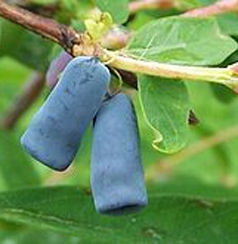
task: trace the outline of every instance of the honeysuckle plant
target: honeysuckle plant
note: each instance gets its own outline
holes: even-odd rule
[[[116,81],[114,85],[118,86],[118,79],[124,83],[116,88],[132,94],[136,88],[139,101],[135,101],[141,130],[146,130],[141,137],[148,137],[144,157],[154,155],[155,164],[151,164],[146,174],[147,179],[162,180],[158,176],[161,172],[167,175],[163,179],[170,176],[174,164],[213,146],[224,166],[229,160],[225,149],[219,147],[220,143],[238,137],[238,130],[236,126],[223,132],[223,123],[230,117],[235,121],[235,105],[227,105],[233,113],[222,114],[224,108],[213,109],[215,95],[219,100],[235,100],[238,90],[238,48],[237,39],[238,33],[237,0],[222,0],[218,1],[208,0],[168,0],[106,1],[102,0],[88,1],[33,0],[23,1],[0,1],[0,57],[10,57],[35,72],[26,86],[2,116],[0,148],[7,148],[6,141],[12,142],[6,131],[17,127],[17,122],[39,96],[44,87],[46,73],[52,60],[63,50],[73,57],[82,56],[94,56],[107,66]],[[220,241],[225,232],[231,244],[231,233],[237,233],[235,224],[238,219],[235,194],[219,189],[217,194],[212,190],[199,191],[192,182],[190,190],[185,190],[184,185],[191,185],[184,179],[184,184],[179,187],[183,197],[176,195],[176,183],[169,189],[149,190],[149,207],[145,212],[131,217],[126,217],[127,227],[121,226],[121,220],[102,218],[94,214],[86,194],[81,198],[78,190],[70,187],[23,189],[15,192],[0,194],[0,218],[17,222],[43,226],[62,232],[67,232],[80,238],[79,242],[98,243],[112,240],[118,243],[168,243],[212,243],[216,240]],[[219,134],[198,143],[190,145],[191,138],[195,137],[191,124],[199,120],[202,125],[196,129],[201,134],[210,136],[213,126],[219,130]],[[33,172],[31,177],[25,174],[21,178],[24,186],[41,185],[39,178]],[[226,186],[235,185],[233,178],[221,175],[222,181]],[[198,222],[194,235],[187,234],[186,230],[191,228],[191,221]],[[222,216],[228,208],[225,222],[216,217]],[[202,112],[196,108],[202,103],[205,116],[201,116]],[[206,124],[206,117],[210,114],[215,117]],[[158,158],[162,153],[166,155],[162,162]],[[224,195],[226,199],[235,198],[230,202],[222,201]],[[207,85],[212,92],[202,92]],[[70,209],[67,213],[63,212],[60,206]],[[32,203],[29,198],[39,201],[39,205]],[[80,207],[86,209],[85,213],[78,211]],[[27,170],[34,172],[29,163]],[[87,219],[87,214],[92,215],[92,220]],[[225,228],[228,221],[230,229]],[[176,228],[170,223],[176,223]]]

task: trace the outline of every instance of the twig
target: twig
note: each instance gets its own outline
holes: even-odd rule
[[[33,103],[39,96],[41,92],[43,89],[45,82],[45,77],[42,73],[35,72],[31,77],[26,83],[26,86],[24,87],[22,92],[20,93],[11,106],[6,112],[4,117],[1,122],[1,127],[2,127],[7,130],[13,129],[15,125],[18,120],[24,113]]]
[[[194,80],[202,82],[213,82],[221,84],[228,86],[233,89],[238,86],[238,78],[237,71],[234,69],[235,65],[229,66],[226,68],[212,68],[192,66],[175,65],[171,64],[161,63],[151,61],[147,61],[135,59],[128,56],[125,56],[119,52],[115,52],[109,51],[104,50],[105,54],[104,56],[105,62],[109,62],[110,66],[118,69],[122,69],[126,71],[154,76],[158,76],[176,79],[177,80],[181,79],[184,80]]]
[[[234,127],[229,128],[217,133],[217,134],[204,138],[204,139],[193,144],[182,151],[181,152],[161,160],[157,163],[148,168],[147,180],[148,179],[156,179],[159,174],[167,172],[167,173],[171,172],[172,168],[183,162],[193,156],[194,156],[219,144],[229,141],[238,137],[238,126],[234,126]]]
[[[47,38],[60,45],[64,48],[70,53],[73,45],[79,42],[80,36],[71,28],[62,24],[58,23],[52,19],[46,18],[30,12],[21,8],[14,6],[12,6],[6,3],[1,1],[0,4],[0,16],[24,27],[42,36]]]
[[[238,0],[221,0],[211,5],[189,11],[183,14],[182,16],[191,17],[206,17],[211,16],[218,15],[229,12],[237,12],[238,10]]]
[[[168,9],[174,7],[174,1],[172,0],[138,0],[140,1],[136,1],[130,2],[129,7],[130,14],[131,13],[135,13],[142,10],[159,9]]]

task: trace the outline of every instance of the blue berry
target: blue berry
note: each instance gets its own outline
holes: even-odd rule
[[[137,211],[146,206],[148,202],[146,190],[144,183],[143,168],[142,168],[139,144],[139,135],[136,117],[133,106],[129,98],[124,94],[118,94],[106,101],[105,101],[98,112],[94,123],[91,165],[91,183],[95,206],[97,211],[104,214],[110,214],[119,215]]]
[[[46,79],[47,85],[51,88],[53,88],[57,83],[59,78],[59,74],[64,70],[67,65],[73,58],[73,57],[66,52],[64,51],[62,51],[51,63],[46,74]]]
[[[32,119],[30,123],[29,127],[22,137],[21,142],[26,151],[39,161],[53,169],[61,171],[66,169],[70,164],[76,155],[79,145],[86,128],[97,112],[108,89],[110,78],[110,74],[108,70],[99,60],[92,57],[77,57],[70,61],[63,73],[58,83],[46,101]]]

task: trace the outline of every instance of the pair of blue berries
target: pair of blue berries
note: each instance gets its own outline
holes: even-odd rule
[[[147,205],[147,195],[144,183],[143,171],[139,147],[139,135],[136,117],[133,106],[127,95],[120,93],[112,97],[105,99],[108,90],[110,79],[110,73],[106,67],[97,59],[93,57],[78,57],[71,60],[66,66],[58,83],[55,87],[46,101],[32,119],[28,128],[21,138],[21,144],[26,151],[37,160],[50,167],[56,170],[61,171],[65,170],[71,163],[75,157],[84,133],[88,125],[93,121],[93,136],[91,162],[91,182],[92,192],[96,209],[99,213],[119,215],[126,213],[137,211]]]

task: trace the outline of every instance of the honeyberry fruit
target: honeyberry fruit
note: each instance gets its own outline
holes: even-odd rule
[[[59,74],[64,70],[67,65],[73,58],[71,55],[64,51],[62,51],[51,63],[46,74],[46,79],[47,85],[51,88],[53,88],[57,83],[59,79]]]
[[[110,74],[108,70],[98,59],[91,57],[77,57],[70,61],[63,73],[58,83],[43,105],[32,119],[28,128],[21,139],[21,143],[25,150],[36,159],[46,165],[56,170],[62,171],[66,169],[74,159],[86,128],[97,112],[108,89],[110,78]]]
[[[121,93],[104,102],[96,116],[94,123],[91,162],[91,185],[96,209],[99,213],[117,215],[133,212],[137,211],[146,206],[148,202],[146,190],[144,183],[143,168],[142,168],[139,144],[139,135],[136,117],[133,106],[127,95]]]

